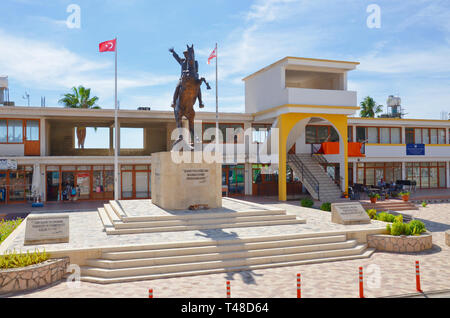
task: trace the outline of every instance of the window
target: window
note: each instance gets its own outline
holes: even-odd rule
[[[23,121],[21,120],[8,120],[8,143],[22,143],[23,141]]]
[[[339,142],[339,136],[336,130],[331,126],[315,126],[309,125],[311,126],[306,126],[306,143],[309,144],[319,144],[325,142]]]
[[[446,188],[446,183],[445,162],[415,162],[413,163],[406,163],[406,180],[416,181],[416,186],[419,188]]]
[[[368,143],[378,143],[378,128],[372,127],[368,127],[367,131],[368,139]]]
[[[39,121],[37,120],[27,120],[26,123],[26,137],[27,141],[39,141]]]
[[[6,143],[7,141],[7,121],[5,120],[0,120],[0,143]]]
[[[110,128],[108,127],[96,127],[98,128],[90,127],[86,127],[86,135],[84,147],[86,149],[109,149],[110,147]],[[126,148],[128,147],[124,147],[122,144],[122,148]],[[75,127],[75,131],[76,133],[76,129]]]
[[[256,125],[252,125],[253,130],[252,135],[252,142],[255,143],[264,143],[268,137],[270,129],[271,129],[271,125],[259,124],[254,124]]]
[[[352,126],[348,126],[348,132],[347,130],[348,137],[347,135],[348,142],[352,142],[353,140],[353,128]]]
[[[406,142],[408,144],[446,144],[445,135],[445,129],[437,128],[406,128],[405,130],[407,139]]]
[[[366,139],[368,143],[383,144],[399,144],[402,142],[401,133],[401,127],[356,127],[357,137],[357,142],[364,142]]]

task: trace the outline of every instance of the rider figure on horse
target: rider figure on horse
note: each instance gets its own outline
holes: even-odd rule
[[[182,83],[182,78],[190,73],[193,74],[196,79],[200,78],[199,77],[198,72],[198,61],[195,61],[195,63],[194,70],[191,69],[189,64],[188,61],[188,51],[184,51],[183,53],[184,55],[184,59],[180,58],[173,48],[172,48],[168,50],[171,52],[173,56],[176,60],[181,66],[181,76],[179,81],[176,87],[173,98],[173,102],[171,106],[173,108],[175,108],[176,102],[179,96],[180,91]],[[200,88],[198,93],[199,107],[204,109],[204,105],[202,101],[201,89]]]

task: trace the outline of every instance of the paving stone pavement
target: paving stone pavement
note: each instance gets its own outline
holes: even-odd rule
[[[231,280],[231,298],[296,298],[296,273],[302,273],[302,296],[306,298],[318,298],[329,297],[338,298],[359,297],[358,280],[358,267],[363,265],[365,278],[365,296],[370,298],[409,294],[415,292],[415,260],[420,261],[422,290],[426,291],[450,290],[450,247],[445,244],[444,231],[450,228],[450,204],[431,204],[416,211],[402,211],[424,221],[433,236],[433,249],[418,253],[403,254],[376,252],[368,259],[354,260],[258,270],[155,280],[103,285],[81,282],[79,288],[73,288],[64,281],[54,285],[27,293],[14,295],[14,297],[34,297],[69,298],[100,297],[113,298],[117,297],[144,298],[148,297],[148,289],[153,288],[155,298],[168,298],[172,297],[183,298],[224,298],[226,294],[226,280]],[[282,208],[291,207],[291,203],[279,203],[271,205]],[[321,211],[310,210],[301,215],[312,214]]]

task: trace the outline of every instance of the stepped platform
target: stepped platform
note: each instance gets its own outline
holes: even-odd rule
[[[360,202],[365,209],[376,209],[378,213],[379,212],[386,211],[386,212],[391,211],[402,211],[415,210],[419,210],[419,209],[414,203],[410,202],[406,202],[399,200],[392,200],[378,201],[374,204],[372,203],[368,200],[360,200]]]
[[[331,223],[331,213],[318,210],[305,208],[285,203],[263,204],[223,197],[223,207],[218,209],[191,211],[170,211],[161,209],[151,204],[151,200],[119,201],[110,201],[96,211],[70,213],[70,243],[23,246],[26,219],[4,246],[0,246],[0,253],[7,249],[25,250],[44,249],[54,258],[70,257],[71,263],[81,265],[81,280],[103,284],[171,277],[249,270],[274,267],[326,262],[370,257],[374,250],[367,247],[367,235],[385,233],[385,222],[373,221],[369,224],[357,225],[343,225]]]

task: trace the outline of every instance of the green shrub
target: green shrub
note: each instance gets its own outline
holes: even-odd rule
[[[0,256],[0,269],[17,268],[24,267],[32,265],[41,263],[49,259],[49,255],[44,251],[40,253],[37,249],[31,254],[28,250],[26,254],[18,253],[14,250],[15,251],[11,252],[6,251],[4,255]]]
[[[392,231],[391,226],[391,225],[389,222],[386,227],[386,229],[388,232],[388,234],[391,234],[391,229]]]
[[[423,201],[421,204],[423,208],[424,206],[424,209],[427,205],[426,201]]]
[[[372,192],[374,193],[369,193],[369,198],[375,198],[379,199],[380,197],[381,196],[377,193]]]
[[[7,221],[0,221],[0,244],[20,225],[23,220],[24,219],[19,218],[18,219]]]
[[[307,207],[309,208],[313,206],[314,204],[313,200],[312,200],[308,198],[304,198],[306,199],[302,199],[301,202],[301,206],[303,207]]]
[[[324,211],[332,212],[331,211],[331,203],[327,202],[322,204],[320,209]]]
[[[375,209],[370,209],[366,211],[370,218],[371,219],[375,219],[376,221],[377,217],[377,210]]]
[[[384,212],[382,212],[377,215],[377,220],[385,222],[388,222],[393,223],[395,220],[395,216],[391,214]]]
[[[408,223],[408,224],[411,230],[411,234],[409,235],[419,235],[424,232],[426,231],[426,229],[425,224],[421,221],[417,220],[413,220]]]
[[[403,217],[400,213],[400,215],[398,215],[394,217],[394,221],[393,222],[403,223]]]
[[[406,224],[397,222],[396,222],[392,224],[391,231],[391,235],[397,236],[404,235],[405,233],[406,228]]]

